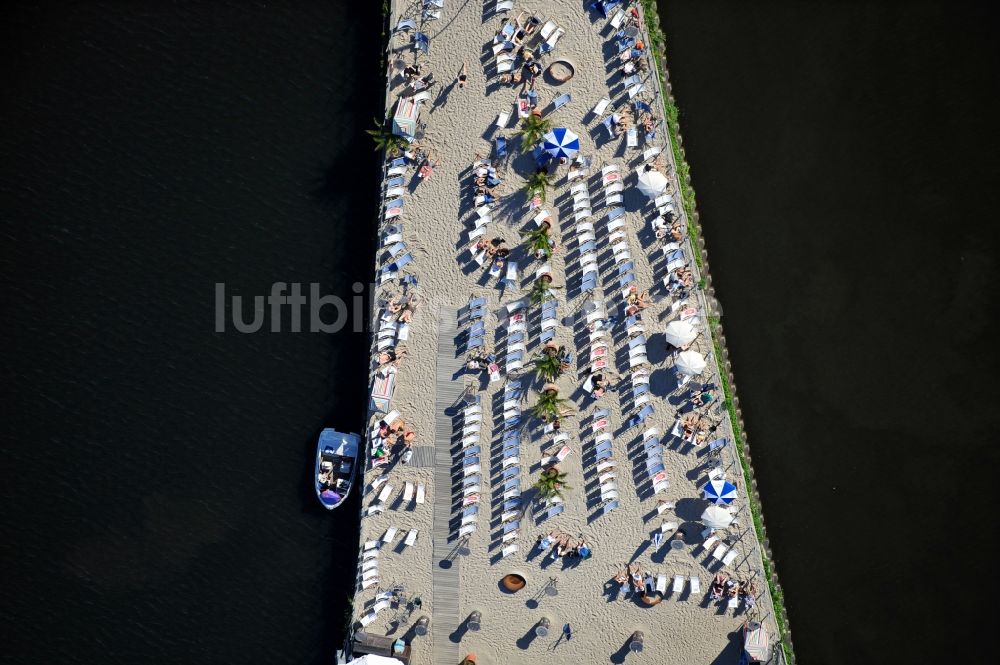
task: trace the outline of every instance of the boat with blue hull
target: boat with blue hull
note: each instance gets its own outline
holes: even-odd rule
[[[349,494],[356,470],[356,464],[362,438],[357,434],[339,432],[331,428],[326,428],[321,433],[318,440],[315,473],[315,482],[317,497],[326,509],[331,510],[342,504]]]

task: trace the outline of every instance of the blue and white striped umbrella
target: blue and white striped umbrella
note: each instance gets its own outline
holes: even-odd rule
[[[580,146],[579,137],[571,131],[565,128],[555,128],[544,136],[543,149],[555,159],[565,158],[572,158],[579,152]]]
[[[709,481],[703,488],[704,497],[717,505],[727,505],[732,503],[737,495],[736,487],[730,483],[720,479]]]

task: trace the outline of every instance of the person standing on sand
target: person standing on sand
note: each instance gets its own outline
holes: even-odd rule
[[[463,66],[461,71],[457,78],[457,84],[460,89],[464,88],[465,84],[467,80],[467,64],[463,61]]]
[[[569,623],[568,623],[564,625],[563,630],[563,634],[567,640],[571,639],[572,633],[571,628]]]

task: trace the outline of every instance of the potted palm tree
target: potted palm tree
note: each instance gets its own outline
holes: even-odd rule
[[[543,222],[542,226],[522,234],[523,243],[527,252],[532,255],[538,256],[540,254],[546,259],[550,257],[552,253],[552,248],[549,235],[549,222]]]
[[[535,281],[529,293],[530,302],[535,305],[540,304],[553,297],[552,290],[562,288],[551,283],[552,279],[551,275],[544,274]]]
[[[542,353],[533,360],[534,372],[538,377],[547,382],[552,382],[559,378],[563,371],[562,364],[560,357],[554,353],[549,353],[547,348]]]
[[[525,186],[526,193],[529,200],[537,196],[544,202],[546,199],[547,188],[551,185],[549,174],[546,169],[539,169],[527,179]]]
[[[539,498],[546,500],[563,497],[563,492],[572,488],[565,481],[567,474],[559,470],[558,466],[553,465],[544,470],[540,475],[534,486],[538,493]]]
[[[550,383],[545,386],[540,394],[536,403],[532,408],[532,412],[534,416],[546,422],[560,418],[564,413],[568,400],[559,397],[559,388],[554,384]]]
[[[387,124],[388,121],[379,122],[378,118],[374,119],[375,129],[366,130],[366,133],[373,137],[376,151],[381,150],[391,157],[398,157],[409,145],[409,141],[404,137],[392,133]]]
[[[523,148],[525,152],[532,149],[540,142],[551,127],[551,122],[541,116],[540,111],[533,111],[532,114],[523,120],[521,128],[517,131],[517,135],[521,136]]]

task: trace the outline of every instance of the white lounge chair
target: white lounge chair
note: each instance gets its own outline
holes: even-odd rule
[[[691,596],[693,596],[700,593],[700,579],[695,575],[690,575],[689,580],[690,588],[690,592]]]
[[[666,593],[667,583],[667,576],[664,574],[658,574],[656,580],[656,584],[655,588],[661,595]]]
[[[728,553],[722,558],[722,562],[723,566],[728,566],[739,556],[739,552],[735,549],[730,549]]]
[[[502,549],[501,554],[503,559],[510,555],[518,551],[518,544],[514,543]]]
[[[675,574],[673,580],[672,590],[673,594],[678,595],[682,593],[685,581],[684,575],[679,574]]]
[[[382,543],[390,544],[394,539],[398,531],[398,527],[389,527],[386,532],[382,539]]]
[[[410,529],[408,533],[404,542],[405,546],[411,546],[415,544],[417,537],[418,533],[418,529]]]
[[[414,486],[412,482],[408,481],[405,484],[403,496],[403,503],[409,503],[412,499],[414,490]]]
[[[719,544],[712,553],[712,557],[718,561],[722,561],[726,553],[729,549],[727,545],[723,544]]]
[[[605,111],[611,103],[611,100],[606,97],[600,100],[595,106],[592,111],[595,117],[600,117]]]
[[[382,490],[378,496],[378,502],[385,502],[392,493],[394,489],[394,485],[386,485]]]
[[[499,114],[495,125],[499,128],[505,128],[509,122],[511,114],[510,112],[504,112]]]
[[[459,537],[467,536],[475,533],[476,529],[476,524],[464,524],[459,531]]]

